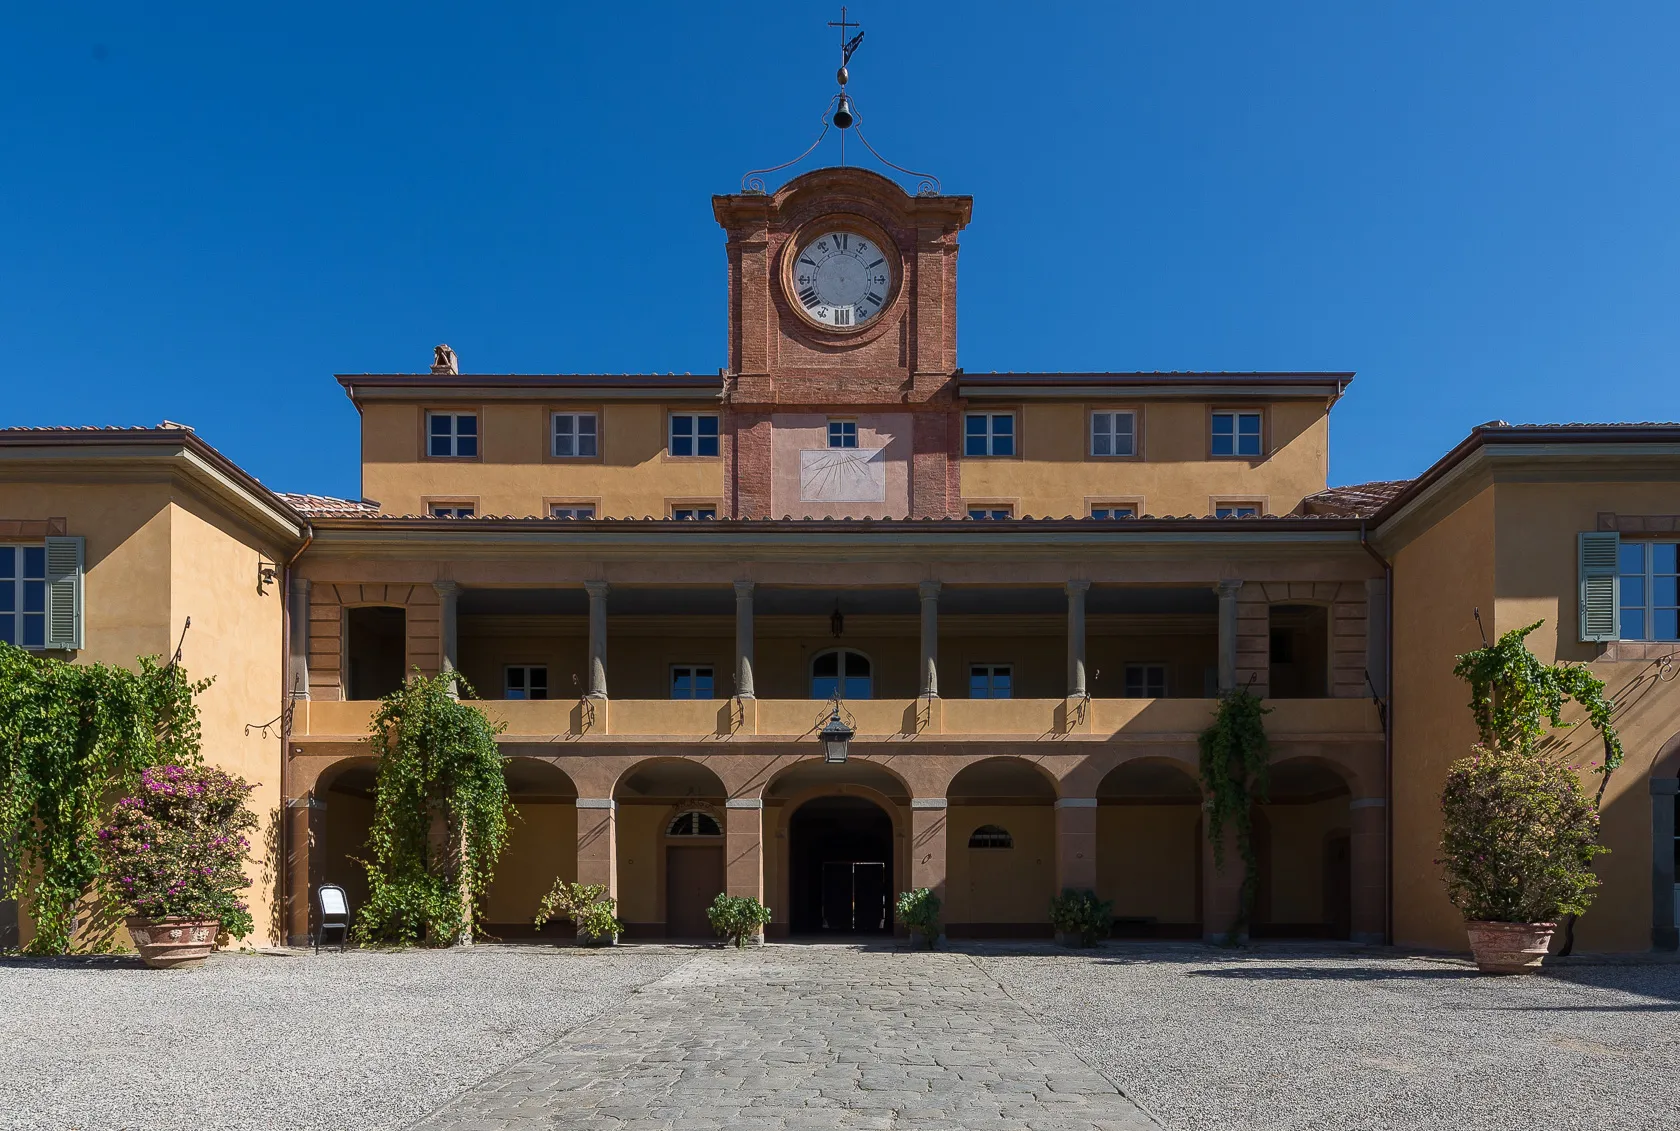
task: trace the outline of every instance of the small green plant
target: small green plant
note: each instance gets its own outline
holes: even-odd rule
[[[930,949],[935,948],[940,932],[940,915],[942,903],[929,887],[902,892],[898,897],[895,908],[897,920],[912,931],[922,933]]]
[[[1050,904],[1050,917],[1052,925],[1059,934],[1078,937],[1080,946],[1094,946],[1098,940],[1107,937],[1111,930],[1113,918],[1113,902],[1099,900],[1094,892],[1066,887],[1060,896],[1052,897]]]
[[[720,893],[708,909],[707,914],[714,931],[727,942],[731,942],[738,948],[744,947],[746,940],[757,935],[772,919],[772,912],[755,897],[738,897]]]
[[[239,893],[250,884],[243,871],[252,832],[258,821],[245,802],[251,787],[242,780],[212,767],[167,765],[142,770],[136,794],[118,800],[105,827],[98,834],[116,911],[152,920],[170,917],[220,920],[225,935],[240,939],[255,930],[252,915]]]
[[[1590,868],[1594,857],[1609,850],[1598,844],[1599,814],[1570,769],[1528,751],[1476,749],[1474,754],[1451,765],[1442,798],[1444,823],[1443,850],[1449,898],[1468,920],[1520,923],[1554,922],[1562,915],[1582,915],[1591,903],[1600,881]]]
[[[550,891],[540,902],[535,924],[539,930],[551,920],[568,919],[574,923],[580,936],[593,945],[613,942],[624,930],[623,924],[616,919],[616,900],[607,895],[607,886],[603,884],[583,884],[557,879]]]

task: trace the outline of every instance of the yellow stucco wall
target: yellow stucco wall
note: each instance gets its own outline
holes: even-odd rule
[[[947,820],[947,905],[943,911],[945,923],[1048,923],[1048,902],[1055,889],[1055,833],[1054,810],[1049,804],[1036,805],[951,805]],[[983,824],[1004,827],[1013,837],[1012,849],[968,848],[970,835]]]
[[[574,801],[516,801],[518,817],[510,823],[508,845],[497,866],[486,904],[489,922],[528,925],[532,922],[539,903],[559,878],[575,882],[577,871],[577,813]]]
[[[1198,835],[1201,805],[1191,804],[1128,804],[1099,806],[1097,817],[1097,891],[1100,898],[1114,902],[1115,917],[1152,919],[1162,924],[1191,924],[1199,921],[1202,914],[1197,902]]]
[[[1143,513],[1158,515],[1208,515],[1212,498],[1259,499],[1271,514],[1289,513],[1306,495],[1326,488],[1328,461],[1328,409],[1322,402],[1286,401],[1265,406],[1271,454],[1259,460],[1212,459],[1208,456],[1210,404],[1166,401],[1113,407],[1134,409],[1140,413],[1142,458],[1101,460],[1088,455],[1088,413],[1107,406],[1095,403],[1035,403],[1016,408],[1021,423],[1018,457],[961,460],[960,490],[963,500],[1012,501],[1018,516],[1055,517],[1087,515],[1089,500],[1117,500],[1142,497]]]
[[[280,807],[280,746],[277,732],[245,734],[245,725],[271,722],[280,713],[283,597],[278,582],[257,594],[258,553],[272,562],[281,549],[182,483],[163,476],[146,482],[32,482],[10,479],[0,484],[0,515],[27,520],[63,517],[69,534],[85,537],[84,645],[73,662],[132,666],[140,655],[171,655],[187,617],[193,622],[183,644],[183,662],[194,679],[213,675],[216,681],[199,699],[205,760],[258,785],[249,800],[260,821],[246,873],[254,883],[246,893],[258,930],[254,941],[265,943],[278,938],[277,893],[280,871],[276,825]],[[22,941],[32,936],[26,910],[22,909]]]
[[[427,406],[377,403],[363,406],[363,494],[394,514],[425,513],[425,499],[475,499],[479,514],[526,516],[545,513],[544,500],[596,503],[600,517],[666,517],[670,500],[722,500],[723,466],[721,458],[670,457],[666,452],[668,411],[706,411],[707,405],[672,406],[638,403],[451,405],[451,411],[479,413],[482,457],[476,460],[434,460],[422,458],[422,430]],[[599,413],[601,455],[598,459],[550,460],[550,414],[556,410]]]
[[[1349,830],[1349,798],[1345,795],[1305,804],[1273,804],[1260,807],[1265,816],[1270,838],[1268,883],[1271,903],[1269,922],[1281,924],[1313,924],[1329,921],[1324,898],[1326,838],[1334,831]]]
[[[661,802],[652,804],[621,803],[617,811],[619,918],[626,923],[663,923],[666,917],[660,880],[663,867],[663,823],[671,812],[671,805]]]
[[[1668,514],[1676,510],[1672,484],[1613,482],[1500,482],[1488,488],[1396,552],[1395,923],[1399,942],[1459,949],[1466,947],[1461,917],[1446,899],[1436,859],[1440,835],[1439,793],[1448,764],[1467,753],[1474,739],[1465,686],[1450,675],[1454,656],[1481,643],[1471,610],[1479,606],[1490,636],[1543,619],[1546,623],[1527,640],[1543,661],[1586,662],[1621,706],[1615,718],[1628,752],[1624,769],[1612,778],[1604,799],[1601,841],[1613,850],[1596,864],[1603,884],[1593,908],[1576,925],[1576,946],[1583,951],[1642,951],[1651,946],[1651,800],[1647,783],[1655,755],[1680,732],[1680,685],[1660,682],[1653,660],[1605,661],[1601,646],[1578,641],[1577,533],[1597,529],[1599,513]],[[1583,785],[1596,792],[1597,745],[1585,731],[1568,735],[1557,755],[1580,767]]]
[[[1455,655],[1479,646],[1480,638],[1472,611],[1478,607],[1491,622],[1494,602],[1494,490],[1489,486],[1393,555],[1394,583],[1393,860],[1394,934],[1397,943],[1464,950],[1466,943],[1461,919],[1445,898],[1437,857],[1441,830],[1438,795],[1450,762],[1468,753],[1475,738],[1464,685],[1451,674]]]

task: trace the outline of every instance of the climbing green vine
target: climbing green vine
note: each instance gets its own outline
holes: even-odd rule
[[[495,736],[499,731],[480,710],[450,694],[457,683],[469,697],[473,690],[455,673],[426,678],[418,675],[383,699],[371,725],[372,745],[378,761],[374,818],[367,843],[370,892],[357,917],[356,934],[363,942],[447,946],[478,931],[493,870],[507,842],[511,806]]]
[[[1554,729],[1575,725],[1562,720],[1562,710],[1571,699],[1584,710],[1588,722],[1600,735],[1604,758],[1595,768],[1602,775],[1597,797],[1601,800],[1609,778],[1623,760],[1623,746],[1611,718],[1615,704],[1605,696],[1605,683],[1583,667],[1544,663],[1528,649],[1525,638],[1543,625],[1543,620],[1505,633],[1494,643],[1456,657],[1454,674],[1471,685],[1470,709],[1479,732],[1479,744],[1495,752],[1532,753]]]
[[[61,954],[70,950],[78,904],[103,877],[96,839],[108,796],[118,788],[132,785],[141,769],[162,762],[186,765],[200,762],[200,725],[194,699],[212,680],[191,681],[179,664],[160,664],[155,657],[140,658],[136,671],[102,664],[73,664],[0,643],[0,844],[16,863],[9,893],[27,907],[34,934],[26,949],[31,954]]]
[[[1227,941],[1235,942],[1249,923],[1257,885],[1257,860],[1252,833],[1252,804],[1267,800],[1270,748],[1262,717],[1271,712],[1244,687],[1222,694],[1212,725],[1199,736],[1199,764],[1206,816],[1206,831],[1217,867],[1224,867],[1224,830],[1231,828],[1245,868],[1237,915],[1228,932]]]

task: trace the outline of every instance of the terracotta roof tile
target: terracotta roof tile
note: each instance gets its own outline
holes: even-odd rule
[[[1411,480],[1379,481],[1333,487],[1306,497],[1301,504],[1302,516],[1358,518],[1369,517],[1373,515],[1410,485]]]

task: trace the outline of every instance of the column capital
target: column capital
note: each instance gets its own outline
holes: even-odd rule
[[[734,580],[733,587],[737,599],[753,597],[756,586],[756,582],[752,580]]]
[[[916,810],[946,810],[949,806],[947,797],[916,797],[911,799],[911,809]]]
[[[1221,596],[1234,595],[1243,587],[1244,581],[1240,579],[1219,579],[1212,588]]]
[[[586,580],[583,585],[591,599],[604,599],[610,592],[610,584],[605,580]]]
[[[1082,594],[1089,590],[1091,586],[1091,582],[1086,579],[1077,579],[1067,581],[1064,585],[1065,591],[1071,595],[1076,593]]]
[[[453,580],[435,580],[430,584],[440,598],[448,598],[458,596],[460,589],[459,583]]]
[[[923,601],[936,600],[940,595],[942,588],[942,582],[937,580],[924,580],[919,583],[918,588],[919,597]]]

